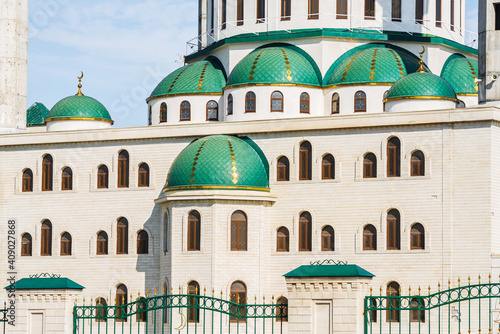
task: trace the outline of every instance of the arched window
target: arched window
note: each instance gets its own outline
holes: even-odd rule
[[[148,254],[149,241],[149,237],[147,232],[144,230],[142,230],[138,232],[137,237],[137,254]]]
[[[369,317],[370,317],[369,321],[373,323],[376,323],[377,321],[377,310],[371,310],[369,313]],[[370,307],[375,308],[376,308],[378,304],[376,299],[369,299]]]
[[[276,251],[279,252],[288,252],[289,250],[289,232],[287,228],[285,227],[280,227],[277,231],[277,244]]]
[[[265,4],[265,0],[257,0],[257,18],[256,22],[259,23],[264,23],[265,21],[265,11],[266,7]]]
[[[53,188],[53,160],[51,155],[49,154],[48,154],[43,157],[42,166],[42,191],[51,191]]]
[[[237,5],[236,11],[237,21],[237,25],[239,26],[244,24],[244,0],[238,0],[236,1]]]
[[[281,21],[290,20],[291,14],[291,0],[281,0]]]
[[[309,141],[305,141],[300,144],[299,153],[299,180],[312,180],[312,147]]]
[[[465,108],[466,106],[465,102],[462,100],[458,100],[457,106],[455,107],[460,108]]]
[[[276,315],[280,316],[275,320],[278,322],[288,322],[288,299],[285,297],[281,297],[277,299],[276,304],[280,306],[276,309]]]
[[[425,249],[425,231],[423,225],[419,223],[416,223],[412,225],[410,235],[410,248],[413,249]]]
[[[283,95],[281,92],[277,91],[276,91],[272,93],[271,98],[271,112],[283,112]]]
[[[71,235],[67,232],[64,232],[61,237],[60,254],[61,256],[68,255],[72,255],[72,239]]]
[[[71,168],[67,167],[66,167],[62,170],[61,189],[62,190],[72,190],[73,179],[72,178],[72,172]]]
[[[278,159],[277,166],[277,181],[289,181],[289,170],[290,170],[288,157],[283,156]]]
[[[168,215],[166,214],[164,215],[163,234],[163,250],[165,253],[168,252],[168,248],[169,244],[168,239],[169,234],[169,230]]]
[[[31,170],[32,169],[26,169],[23,171],[22,182],[22,192],[32,192],[33,190],[33,174]]]
[[[118,306],[126,305],[128,302],[127,296],[128,292],[127,287],[123,284],[121,284],[117,286],[116,294],[115,305]],[[127,316],[126,318],[127,311],[126,310],[121,308],[117,308],[116,311],[116,315],[117,317],[115,321],[118,322],[127,322]],[[123,315],[125,317],[121,318],[119,318]]]
[[[383,110],[385,113],[386,109],[386,101],[385,101],[387,97],[388,93],[388,90],[384,92],[383,97]]]
[[[425,321],[425,301],[421,298],[413,298],[411,301],[411,312],[410,316],[411,322],[419,322],[424,323]]]
[[[145,301],[144,302],[145,298],[142,297],[137,299],[136,308],[137,306],[136,322],[147,322],[147,305]]]
[[[399,22],[401,22],[401,0],[392,0],[392,8],[391,15],[392,21]],[[439,1],[441,0],[436,0]]]
[[[247,304],[247,298],[246,287],[244,283],[240,281],[235,281],[237,282],[232,283],[230,290],[230,301],[236,304],[244,305]],[[234,305],[231,308],[231,313],[238,315],[242,317],[237,317],[231,316],[230,319],[231,322],[245,322],[246,320],[244,316],[246,315],[246,310],[245,306],[240,306],[238,307]]]
[[[387,147],[387,177],[400,177],[400,161],[401,159],[400,154],[401,146],[400,141],[397,137],[393,137],[388,140]]]
[[[21,256],[32,256],[32,238],[30,234],[29,233],[25,233],[22,235]]]
[[[148,108],[148,125],[152,125],[152,108],[150,105]]]
[[[319,0],[308,0],[308,19],[318,19],[319,17]]]
[[[362,91],[357,91],[355,94],[354,103],[355,107],[354,112],[366,112],[366,94]]]
[[[312,218],[309,212],[304,212],[300,214],[299,223],[299,251],[312,251]]]
[[[365,4],[364,17],[366,19],[375,19],[375,0],[365,0]]]
[[[324,251],[334,251],[334,229],[330,226],[326,226],[322,229],[321,238],[321,250]]]
[[[167,105],[164,101],[160,106],[160,118],[159,122],[162,123],[168,122],[167,121]]]
[[[147,163],[142,163],[139,165],[138,180],[138,186],[141,187],[149,187],[150,181],[150,172],[149,167]]]
[[[310,113],[310,104],[309,94],[304,92],[300,94],[300,113]]]
[[[328,154],[323,157],[322,162],[322,179],[335,179],[335,162],[334,157],[330,154]]]
[[[52,253],[52,225],[50,221],[48,220],[44,220],[41,226],[41,255],[44,256],[50,256]]]
[[[96,322],[106,322],[107,320],[107,303],[105,299],[101,297],[97,298],[96,298],[95,302],[96,308],[95,314],[96,316]]]
[[[128,187],[129,185],[129,155],[127,151],[123,150],[119,152],[118,161],[118,186],[119,188]]]
[[[245,112],[247,113],[252,112],[256,112],[256,97],[255,93],[250,91],[250,92],[247,93],[245,97]]]
[[[387,286],[387,296],[391,296],[395,297],[400,295],[400,285],[396,282],[390,282]],[[387,310],[386,313],[386,321],[389,322],[399,322],[400,316],[400,311],[396,309],[394,310]],[[391,299],[389,303],[390,303],[392,308],[399,308],[399,303],[398,299],[394,298],[395,299]]]
[[[232,115],[233,113],[233,98],[232,94],[229,94],[227,100],[227,115]]]
[[[106,165],[100,165],[98,169],[98,173],[97,188],[108,188],[109,184],[109,173],[108,169]]]
[[[187,101],[183,101],[180,106],[180,121],[189,121],[191,118],[191,107],[189,102]]]
[[[331,114],[338,114],[340,111],[340,97],[338,93],[334,93],[332,96],[332,103]]]
[[[368,153],[364,155],[363,164],[363,177],[366,178],[376,178],[377,176],[377,161],[375,155],[372,153]]]
[[[425,157],[422,151],[416,151],[412,153],[411,160],[411,176],[424,176],[425,174]]]
[[[198,211],[190,211],[188,219],[188,251],[200,251],[201,231],[201,219],[200,215]]]
[[[424,0],[415,0],[415,22],[418,24],[423,24],[424,6]]]
[[[388,212],[387,219],[387,249],[392,250],[400,250],[400,214],[398,210],[394,209]]]
[[[235,211],[231,217],[231,251],[247,251],[247,218],[245,214],[241,211]]]
[[[102,231],[97,234],[97,241],[96,254],[99,255],[107,255],[108,253],[108,236],[106,232]]]
[[[199,298],[194,296],[200,295],[200,288],[199,284],[195,281],[191,281],[188,285],[188,293],[190,296],[188,302],[189,306],[193,306],[192,307],[188,309],[188,322],[197,323],[199,323],[200,317],[200,313],[199,308],[196,307],[199,305]]]
[[[211,100],[211,101],[208,102],[206,106],[206,120],[209,121],[218,121],[218,105],[216,101]]]
[[[128,254],[128,222],[126,218],[123,217],[118,220],[117,225],[117,254]]]
[[[376,229],[373,225],[369,224],[371,225],[366,225],[363,230],[363,250],[377,250],[377,233]]]
[[[339,19],[347,19],[348,9],[348,0],[337,0],[336,7],[336,18]]]

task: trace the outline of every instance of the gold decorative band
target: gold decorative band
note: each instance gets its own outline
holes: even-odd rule
[[[168,187],[163,190],[164,193],[169,191],[182,190],[192,190],[211,189],[218,190],[216,189],[227,190],[252,190],[259,191],[270,192],[269,188],[258,187],[236,186],[180,186],[178,187]]]
[[[391,86],[395,83],[384,83],[370,82],[367,82],[363,83],[354,83],[340,84],[325,86],[322,88],[336,88],[340,87],[359,86]]]
[[[67,120],[76,120],[95,121],[100,121],[107,122],[113,124],[114,124],[114,121],[106,119],[99,118],[83,117],[58,117],[54,118],[46,119],[45,122],[46,123],[54,121]]]
[[[150,97],[146,99],[146,102],[148,102],[154,99],[164,98],[182,96],[198,96],[202,95],[219,96],[224,95],[221,93],[207,93],[204,92],[200,93],[193,93],[175,94],[167,94],[156,96]]]
[[[476,96],[477,98],[478,94],[479,93],[466,93],[458,94],[458,93],[455,95],[460,96]]]
[[[223,90],[224,91],[229,89],[236,88],[243,86],[295,86],[299,87],[314,88],[321,89],[324,87],[318,86],[302,84],[284,83],[241,83],[243,84],[238,84],[224,87]]]
[[[384,103],[397,100],[415,99],[428,100],[447,100],[451,101],[458,102],[458,99],[454,98],[445,97],[429,96],[407,96],[409,97],[404,97],[388,98],[383,100]]]

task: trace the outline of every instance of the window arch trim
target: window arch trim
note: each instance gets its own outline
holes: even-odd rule
[[[73,188],[73,172],[71,167],[67,166],[66,166],[62,168],[61,173],[61,190],[72,190]]]
[[[366,98],[366,94],[365,92],[360,90],[361,91],[357,91],[354,96],[354,112],[366,112],[367,110],[366,106],[367,102]],[[368,0],[364,0],[366,1]]]
[[[271,93],[270,108],[271,112],[283,112],[284,110],[284,96],[282,92],[280,91],[274,91]]]
[[[25,168],[22,172],[22,184],[21,188],[22,192],[32,192],[33,190],[33,173],[31,169],[29,168]]]
[[[141,162],[138,166],[138,187],[149,187],[150,185],[150,169],[149,165],[145,162]]]
[[[102,164],[98,166],[97,173],[97,188],[100,189],[105,189],[109,188],[109,169],[106,164]]]
[[[219,107],[217,102],[213,100],[211,100],[207,102],[206,107],[206,120],[209,121],[217,121],[219,120],[218,111]]]
[[[45,154],[42,158],[42,191],[52,191],[53,189],[53,178],[54,160],[51,154]]]
[[[282,155],[278,157],[277,162],[276,168],[277,174],[277,178],[276,176],[277,181],[289,181],[290,179],[290,162],[287,156],[283,155]]]
[[[289,252],[290,236],[289,229],[285,226],[281,226],[276,229],[276,252]]]
[[[160,105],[159,123],[166,123],[168,118],[167,119],[167,114],[168,110],[167,105],[165,102],[162,102]]]
[[[201,224],[202,220],[201,213],[196,210],[192,210],[188,213],[187,222],[188,224],[187,229],[188,233],[187,234],[187,251],[201,251]]]
[[[180,121],[190,121],[191,119],[191,105],[189,101],[185,100],[181,102],[180,107]]]

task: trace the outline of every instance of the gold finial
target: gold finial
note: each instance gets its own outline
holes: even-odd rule
[[[481,275],[480,274],[478,275],[479,285],[481,282]]]
[[[179,284],[179,294],[181,294],[181,286]]]
[[[140,297],[140,291],[138,291],[138,297]]]
[[[440,286],[441,288],[440,282],[438,282],[438,291],[440,291]]]
[[[382,296],[382,290],[383,290],[381,285],[380,288],[380,296]]]
[[[149,294],[149,290],[147,288],[146,292],[146,296],[147,298]]]
[[[460,277],[458,277],[458,285],[460,288]]]
[[[428,287],[428,293],[430,296],[431,289],[430,284]]]
[[[214,297],[214,287],[212,290],[212,297]]]
[[[83,297],[83,304],[85,307],[85,297]]]
[[[221,300],[223,296],[223,292],[221,288]]]
[[[75,305],[77,305],[77,298],[75,298]]]
[[[206,287],[204,287],[204,297],[206,294]]]
[[[489,283],[491,283],[491,272],[488,277],[489,279]]]
[[[419,285],[418,290],[418,294],[421,295],[421,288]]]
[[[426,72],[423,66],[424,65],[423,58],[423,54],[424,54],[426,50],[425,46],[422,45],[423,49],[420,53],[419,51],[420,59],[419,64],[420,66],[418,70],[416,71],[418,72],[422,72],[420,73]]]
[[[82,86],[81,81],[84,75],[82,70],[81,75],[82,76],[76,77],[79,79],[78,90],[77,94],[74,95],[78,96],[82,96],[84,95],[81,91]]]
[[[373,289],[374,288],[370,287],[370,296],[374,295],[373,294]]]
[[[154,294],[156,297],[157,288],[155,286],[154,290]]]
[[[90,305],[94,304],[93,303],[93,298],[91,296],[91,301]]]
[[[411,297],[411,286],[409,286],[409,294]]]
[[[263,304],[265,304],[265,296],[263,296]]]
[[[450,289],[451,283],[450,278],[448,281],[448,289]]]
[[[171,294],[173,294],[173,286],[170,287]]]
[[[257,304],[257,296],[255,294],[255,304]]]
[[[107,304],[109,304],[109,297],[107,297],[106,300]]]

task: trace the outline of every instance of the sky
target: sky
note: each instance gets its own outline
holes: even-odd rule
[[[28,106],[35,102],[42,102],[50,109],[58,101],[67,96],[76,94],[78,82],[77,76],[84,72],[82,93],[95,98],[105,105],[115,122],[115,127],[143,126],[147,124],[147,106],[145,100],[160,81],[171,72],[182,65],[182,58],[186,53],[186,42],[196,37],[197,31],[197,0],[87,0],[83,1],[61,0],[29,0],[28,78]],[[466,30],[477,32],[477,0],[466,0]]]

